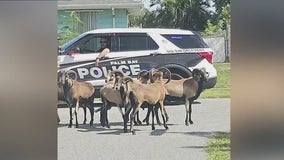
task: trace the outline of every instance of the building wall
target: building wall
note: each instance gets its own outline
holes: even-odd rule
[[[104,28],[112,28],[113,26],[112,11],[113,10],[104,10],[102,11],[97,11],[95,15],[96,19],[95,24],[95,29]]]
[[[78,30],[79,34],[90,30],[102,28],[127,28],[128,26],[128,21],[127,10],[125,9],[114,9],[114,12],[110,9],[105,9],[103,10],[86,10],[88,11],[81,10],[77,11],[77,14],[80,19],[83,23],[84,24],[80,24],[80,26]],[[72,22],[67,18],[71,19],[70,15],[70,11],[58,11],[58,30],[63,27],[66,26],[70,26]]]
[[[119,9],[115,10],[115,17],[116,21],[115,26],[117,28],[127,28],[128,26],[127,14],[127,10],[126,10]]]

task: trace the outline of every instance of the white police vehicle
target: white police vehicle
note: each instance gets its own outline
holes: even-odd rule
[[[168,68],[173,73],[175,73],[185,77],[191,76],[191,71],[195,68],[205,68],[208,76],[208,80],[202,88],[207,89],[214,87],[217,81],[217,74],[216,70],[212,64],[213,52],[201,38],[197,33],[191,31],[178,29],[141,28],[112,28],[110,29],[98,29],[86,32],[59,47],[58,52],[58,61],[60,69],[72,69],[77,73],[79,81],[84,81],[91,82],[97,89],[104,85],[106,77],[109,71],[117,69],[122,71],[127,75],[134,77],[142,70],[150,70],[151,68],[164,67]],[[100,47],[100,37],[107,37],[110,41],[110,52],[105,59],[101,60],[98,67],[95,64],[95,60],[99,54],[97,51]]]

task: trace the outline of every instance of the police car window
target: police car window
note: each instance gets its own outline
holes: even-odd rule
[[[130,35],[132,34],[128,34],[126,35],[119,35],[118,40],[119,38],[119,50],[122,51],[135,51],[146,50],[150,50],[157,49],[158,47],[158,46],[150,37],[145,34],[136,34]]]
[[[147,36],[148,46],[148,50],[155,50],[159,48],[159,47],[156,43],[151,37]]]
[[[184,49],[187,48],[203,48],[207,47],[206,43],[197,35],[182,35],[166,34],[161,35],[166,38],[168,40],[172,42],[172,43],[180,48]]]
[[[111,40],[110,44],[113,40],[113,37],[106,35],[100,35],[90,34],[88,35],[87,35],[78,40],[77,42],[73,44],[71,50],[75,49],[76,48],[80,48],[79,53],[83,54],[96,53],[100,50],[101,46],[100,43],[101,37],[109,37],[109,40]],[[113,46],[112,44],[111,46]]]
[[[100,47],[99,43],[100,39],[100,37],[94,36],[89,36],[85,38],[80,40],[77,45],[80,49],[80,53],[83,54],[89,53],[93,53],[97,52],[97,51]]]
[[[74,38],[74,39],[71,40],[67,42],[60,47],[64,50],[70,49],[68,47],[72,46],[72,45],[78,41],[80,39],[86,35],[84,34],[83,34],[79,36]]]

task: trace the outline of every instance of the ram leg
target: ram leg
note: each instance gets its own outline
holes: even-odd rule
[[[69,115],[70,117],[68,127],[69,128],[73,127],[72,126],[72,119],[73,121],[72,112],[72,106],[69,102],[68,104],[69,108]]]
[[[156,107],[155,105],[154,110],[156,116],[156,120],[158,125],[161,125],[161,122],[159,118],[158,111],[159,107]],[[152,114],[153,114],[153,113],[152,112]]]
[[[168,129],[168,127],[166,123],[164,110],[164,106],[163,101],[159,101],[160,108],[163,120],[163,123],[166,130]]]
[[[77,100],[76,104],[75,113],[75,117],[76,123],[75,127],[78,128],[79,124],[78,126],[78,120],[77,116],[78,112],[77,114],[79,107],[79,100]]]
[[[146,125],[149,125],[149,119],[150,113],[153,111],[149,108],[151,107],[149,105],[148,108],[147,113],[144,119],[143,118],[143,122],[146,122]]]
[[[189,100],[189,123],[192,124],[193,124],[192,117],[191,119],[192,111],[192,104],[193,100]]]
[[[94,117],[94,108],[92,104],[91,103],[88,105],[89,111],[91,116],[90,125],[91,127],[93,125]]]
[[[189,116],[189,101],[186,97],[185,102],[186,116],[185,121],[185,125],[188,126],[189,126],[188,120]]]
[[[83,106],[84,115],[84,119],[83,124],[86,124],[87,119],[86,118],[86,108],[87,107]]]
[[[155,113],[154,114],[155,110],[154,112],[155,108],[153,105],[152,107],[147,110],[151,109],[152,115],[152,130],[155,130],[155,123],[154,125]]]
[[[139,114],[139,109],[135,115],[136,115],[136,120],[134,117],[134,125],[138,126],[136,125],[142,125],[142,122],[140,121]]]

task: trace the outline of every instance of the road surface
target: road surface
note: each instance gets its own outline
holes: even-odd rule
[[[109,112],[110,129],[101,127],[99,123],[99,113],[95,113],[95,119],[94,126],[82,125],[83,109],[79,109],[79,128],[68,128],[69,118],[69,113],[68,108],[59,108],[58,111],[61,121],[58,127],[58,160],[171,160],[175,159],[184,160],[188,159],[193,160],[207,160],[206,148],[208,137],[220,132],[230,132],[230,99],[223,98],[221,99],[198,99],[193,105],[192,119],[194,124],[186,127],[184,123],[185,117],[185,110],[184,105],[167,105],[166,109],[169,115],[168,130],[165,130],[163,126],[156,125],[156,130],[152,131],[150,126],[133,126],[136,131],[136,135],[132,135],[130,132],[126,133],[123,132],[123,125],[121,116],[117,108],[113,107]],[[146,109],[140,111],[140,117],[141,121],[145,117]],[[89,112],[86,119],[90,120]]]

